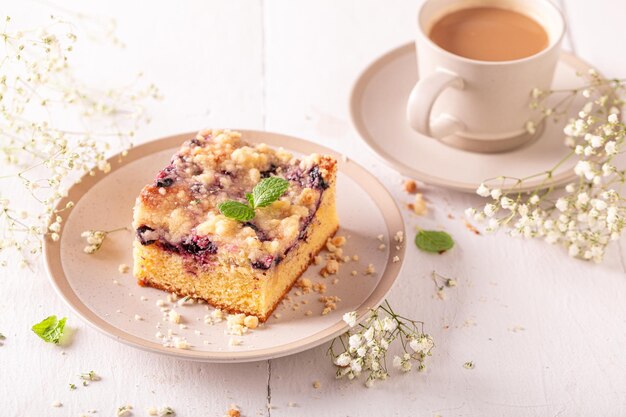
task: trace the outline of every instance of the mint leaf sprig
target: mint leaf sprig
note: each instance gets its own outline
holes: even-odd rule
[[[268,206],[272,203],[277,200],[285,193],[289,186],[289,182],[283,178],[275,177],[270,177],[264,179],[255,185],[251,193],[246,193],[247,204],[232,200],[228,200],[218,204],[219,211],[226,217],[243,222],[251,220],[255,217],[255,209]]]
[[[43,340],[46,342],[58,344],[64,332],[65,324],[67,319],[68,318],[64,317],[58,321],[56,314],[48,317],[39,323],[32,326],[32,331]]]

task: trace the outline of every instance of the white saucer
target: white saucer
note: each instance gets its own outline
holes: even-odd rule
[[[407,100],[410,92],[417,80],[416,59],[414,44],[410,43],[394,49],[376,60],[360,75],[353,88],[350,105],[351,115],[354,126],[369,147],[392,167],[403,174],[430,184],[472,193],[484,180],[504,175],[515,178],[522,178],[549,170],[570,152],[564,144],[563,126],[569,117],[563,118],[557,123],[549,120],[540,138],[529,145],[509,152],[494,154],[483,154],[464,151],[447,146],[436,140],[419,134],[411,129],[405,117]],[[586,73],[590,66],[575,56],[564,52],[560,58],[552,88],[575,88],[584,82],[576,73]],[[563,185],[576,177],[572,169],[576,161],[571,157],[555,171],[551,185]],[[578,95],[570,107],[573,116],[582,107],[586,99]],[[526,181],[521,190],[532,190],[545,179],[541,176],[535,181]]]

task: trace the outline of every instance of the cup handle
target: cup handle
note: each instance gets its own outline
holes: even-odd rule
[[[419,80],[412,90],[407,105],[407,118],[410,125],[415,131],[429,137],[440,139],[453,133],[464,130],[465,126],[461,121],[450,115],[446,114],[441,114],[436,119],[431,122],[431,114],[434,103],[441,93],[449,87],[462,89],[464,85],[463,80],[458,75],[446,70],[438,69],[435,72],[426,77]]]

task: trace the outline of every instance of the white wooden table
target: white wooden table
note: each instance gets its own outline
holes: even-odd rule
[[[431,212],[420,219],[403,210],[410,236],[416,226],[447,229],[455,237],[458,247],[444,256],[433,256],[408,248],[403,272],[390,296],[391,303],[405,315],[422,319],[438,344],[425,372],[396,375],[368,390],[360,382],[336,381],[324,346],[293,356],[264,362],[232,365],[185,362],[139,351],[117,342],[86,326],[54,293],[41,266],[34,273],[16,268],[0,269],[0,331],[8,337],[0,348],[0,407],[2,416],[75,416],[95,408],[101,416],[112,416],[117,406],[129,403],[140,417],[148,406],[168,404],[181,416],[221,416],[232,402],[240,406],[244,416],[590,416],[626,415],[626,287],[624,241],[612,246],[603,265],[595,265],[569,259],[562,249],[540,242],[516,240],[503,236],[475,236],[461,223],[463,209],[480,201],[473,196],[426,187]],[[165,101],[151,106],[152,124],[139,132],[140,141],[207,126],[264,129],[299,136],[337,149],[378,175],[401,204],[410,200],[401,188],[402,178],[368,150],[350,125],[347,105],[351,85],[363,67],[384,52],[412,38],[418,1],[346,0],[295,1],[291,0],[150,2],[111,0],[87,5],[76,0],[63,5],[73,9],[117,18],[119,36],[128,46],[123,52],[107,48],[76,51],[83,72],[94,80],[122,81],[141,70],[163,90]],[[610,76],[626,75],[626,61],[620,56],[626,36],[626,5],[612,0],[568,0],[563,4],[570,30],[566,46]],[[64,349],[40,342],[30,331],[30,325],[53,313],[67,316],[75,332],[71,346]],[[27,22],[51,11],[40,2],[2,0],[2,12]],[[447,300],[438,300],[430,274],[432,270],[457,279],[458,288],[446,290]],[[70,392],[68,385],[79,373],[91,370],[102,376],[102,381]],[[472,371],[462,367],[467,360],[476,363]],[[53,399],[63,402],[63,408],[51,408]],[[312,387],[315,380],[322,382],[319,390]]]

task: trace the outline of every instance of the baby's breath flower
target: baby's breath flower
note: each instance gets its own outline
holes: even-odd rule
[[[610,156],[615,155],[617,152],[617,147],[616,142],[611,140],[606,143],[604,149],[607,155]]]
[[[508,210],[513,210],[515,207],[515,201],[508,197],[505,196],[501,198],[500,203],[501,207]]]
[[[87,254],[92,254],[98,251],[101,247],[108,234],[122,230],[126,230],[126,228],[119,228],[112,230],[108,231],[92,230],[88,230],[81,233],[81,237],[82,237],[86,240],[87,246],[84,247],[83,251]]]
[[[590,84],[582,90],[571,90],[570,95],[580,94],[589,99],[580,110],[577,118],[571,119],[564,128],[565,143],[572,151],[568,157],[576,160],[573,172],[578,178],[561,190],[550,187],[554,172],[561,162],[545,173],[545,179],[540,187],[527,193],[517,191],[527,179],[501,177],[482,183],[476,193],[490,200],[480,209],[467,209],[465,215],[479,221],[488,219],[488,232],[508,225],[510,235],[528,238],[538,237],[550,243],[563,245],[572,257],[600,262],[609,243],[619,238],[626,224],[626,198],[621,194],[626,178],[626,168],[618,165],[617,155],[624,153],[626,126],[619,118],[626,94],[626,83],[622,80],[605,80],[594,71],[590,71]],[[547,108],[544,100],[554,92],[532,92],[532,107],[540,111],[541,118],[529,124],[535,126],[549,116],[566,115],[565,110],[559,107]],[[541,174],[528,177],[538,178]],[[561,103],[570,102],[564,99]]]
[[[495,204],[488,203],[490,204],[486,204],[483,211],[484,213],[487,217],[491,217],[494,216],[497,210],[497,208]]]
[[[63,208],[57,209],[57,202],[67,194],[67,188],[86,174],[107,173],[112,169],[106,158],[116,147],[127,149],[131,146],[130,139],[139,125],[148,120],[141,103],[148,98],[159,98],[158,90],[152,85],[143,88],[137,83],[119,88],[102,88],[82,83],[72,58],[71,50],[78,37],[72,32],[78,25],[53,16],[37,28],[17,28],[14,21],[7,21],[3,30],[0,75],[0,130],[3,138],[0,142],[0,159],[2,166],[0,193],[0,258],[11,258],[10,251],[18,252],[17,262],[27,264],[27,260],[40,254],[43,235],[47,235],[53,243],[60,240],[64,211],[73,208],[73,202],[68,202]],[[60,121],[81,119],[76,128]],[[5,259],[0,259],[0,265],[6,265]],[[20,198],[11,198],[14,191]],[[76,15],[76,19],[86,18]]]
[[[530,197],[529,202],[531,205],[535,205],[539,203],[540,201],[540,197],[536,194],[534,194]]]
[[[345,313],[343,316],[343,319],[351,328],[355,326],[356,324],[357,317],[356,312],[352,311],[354,312]]]
[[[495,200],[498,200],[502,195],[502,190],[498,188],[496,188],[490,191],[492,192],[490,193],[491,197]]]
[[[329,353],[336,368],[336,378],[344,377],[350,380],[356,379],[363,373],[367,373],[365,385],[370,388],[376,380],[386,380],[389,376],[386,366],[387,351],[394,341],[399,340],[404,352],[401,356],[395,356],[393,360],[393,366],[404,372],[410,371],[415,364],[419,370],[423,369],[426,357],[430,355],[434,345],[432,338],[428,335],[423,333],[422,323],[402,317],[394,312],[386,300],[383,305],[371,311],[363,323],[356,325],[356,313],[347,313],[344,317],[344,321],[355,324],[352,330],[333,340],[329,348]],[[334,350],[337,345],[341,345],[341,350],[338,355]]]
[[[534,99],[540,98],[543,94],[543,92],[541,89],[537,88],[533,88],[531,92],[531,97]]]
[[[480,185],[476,191],[476,192],[479,196],[486,197],[490,196],[490,192],[489,188],[484,185],[486,184],[480,184]]]

